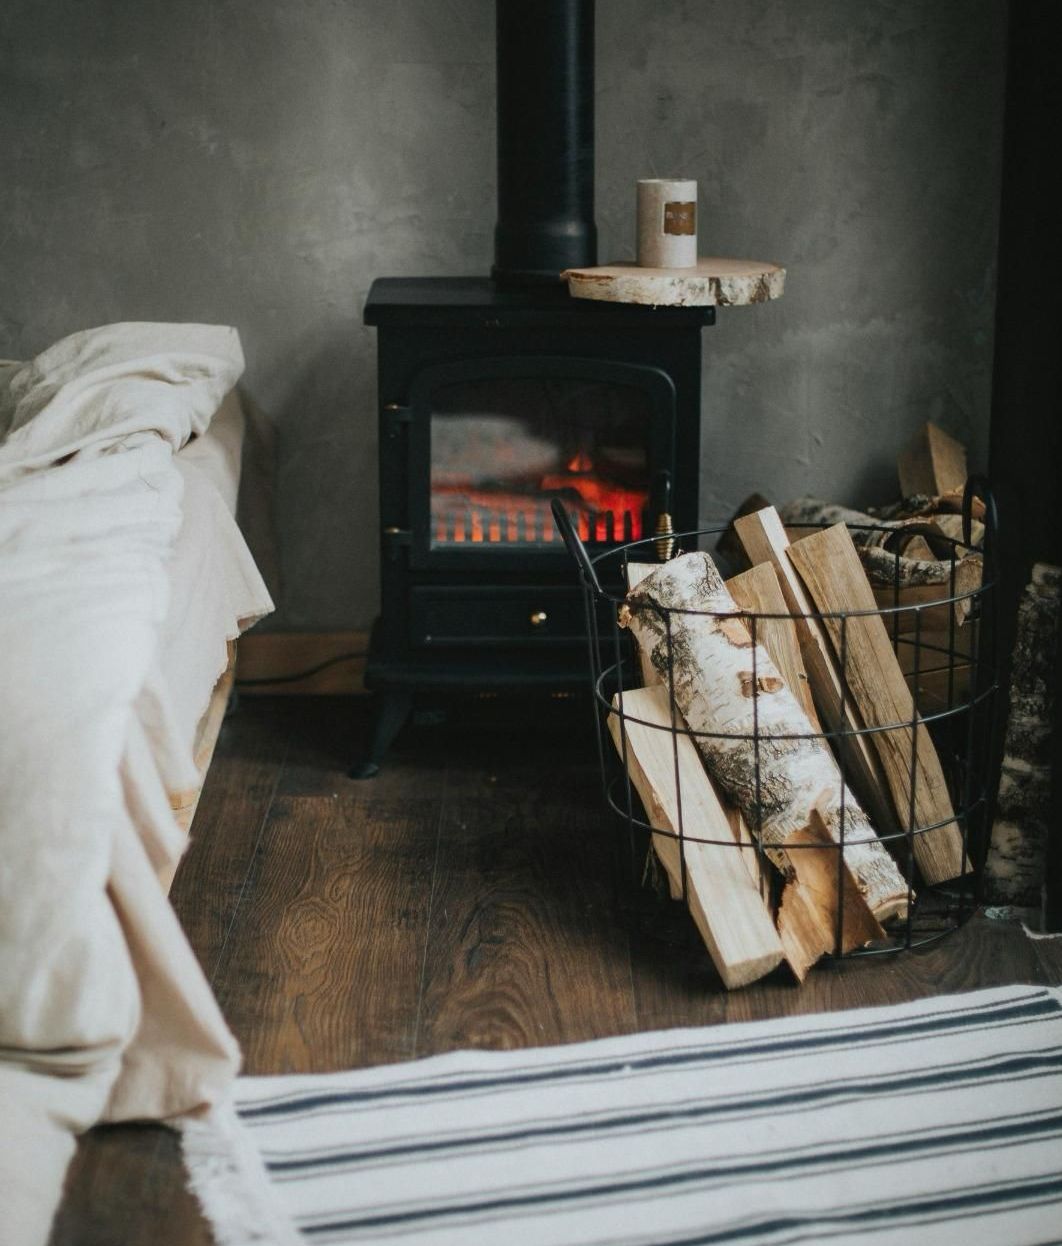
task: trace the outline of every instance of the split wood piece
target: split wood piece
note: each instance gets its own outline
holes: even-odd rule
[[[927,422],[901,451],[897,464],[901,491],[905,497],[917,494],[941,495],[962,491],[967,481],[966,452],[964,446],[931,422]]]
[[[752,635],[755,624],[755,639],[762,642],[786,683],[796,696],[815,731],[821,730],[801,652],[795,624],[791,618],[776,572],[770,563],[762,563],[726,581],[726,586],[738,606],[751,615],[780,616],[751,618],[745,622]]]
[[[789,834],[807,824],[812,805],[819,799],[830,834],[839,841],[843,803],[847,860],[879,921],[907,910],[908,887],[853,794],[844,788],[831,751],[817,734],[762,645],[753,645],[746,626],[736,616],[739,612],[709,555],[701,552],[685,554],[660,566],[629,594],[624,619],[663,677],[673,671],[673,694],[679,710],[694,734],[694,742],[727,799],[739,809],[768,856],[786,875],[792,872],[783,845]]]
[[[642,563],[628,562],[626,566],[626,573],[628,590],[635,589],[660,563]],[[636,645],[643,686],[649,687],[662,682],[652,665],[650,657],[640,645]],[[676,898],[673,893],[672,898]]]
[[[661,678],[654,669],[649,655],[639,645],[635,644],[642,680],[643,687],[659,686],[662,682]],[[660,563],[642,563],[628,562],[625,567],[628,590],[637,586]],[[670,899],[680,901],[683,897],[682,881],[665,868],[664,872],[668,882]],[[654,837],[653,844],[655,852],[656,837]]]
[[[786,555],[789,544],[778,512],[770,507],[735,521],[735,528],[753,564],[770,563],[774,568],[793,619],[815,703],[823,722],[834,735],[833,743],[846,775],[879,832],[891,836],[900,830],[882,770],[876,754],[860,731],[863,725],[850,698],[842,698],[842,689],[827,636],[800,579]]]
[[[807,826],[792,833],[786,841],[794,874],[785,887],[778,916],[778,931],[787,960],[798,980],[803,981],[811,967],[826,953],[845,953],[886,937],[883,929],[875,918],[817,809],[813,809]],[[839,949],[837,945],[839,928],[841,937]]]
[[[625,736],[628,774],[639,794],[650,824],[661,832],[652,835],[655,852],[681,896],[684,878],[688,907],[716,968],[728,990],[749,984],[767,974],[783,960],[783,948],[757,881],[749,869],[726,816],[688,734],[673,735],[671,705],[665,688],[660,686],[617,693],[607,723],[617,750],[623,757]],[[688,836],[721,842],[694,842]],[[677,840],[681,824],[683,839]]]
[[[970,548],[964,544],[963,518],[961,514],[951,513],[937,513],[929,522],[944,537],[954,543],[956,556],[961,558],[971,551],[971,547],[981,548],[985,534],[984,522],[972,517],[970,528]]]
[[[868,736],[880,759],[897,816],[906,824],[913,813],[914,829],[942,824],[939,828],[914,836],[914,858],[928,883],[944,882],[964,873],[963,844],[937,753],[925,725],[909,725],[917,718],[912,696],[898,663],[883,618],[874,613],[823,620],[838,653],[844,627],[845,673],[849,689],[867,727],[889,726],[886,730],[874,730]],[[875,599],[852,540],[843,523],[794,542],[787,553],[822,613],[874,611]]]
[[[736,574],[749,568],[751,564],[734,528],[734,523],[737,518],[763,509],[771,505],[770,501],[761,494],[754,492],[745,498],[734,513],[718,540],[715,548],[717,556],[723,559],[731,574]]]
[[[660,306],[735,306],[761,303],[782,297],[786,269],[763,261],[705,257],[689,268],[647,268],[628,262],[563,271],[561,276],[568,281],[569,292],[573,297],[602,301]]]
[[[935,561],[937,557],[922,533],[915,533],[901,546],[903,559],[918,562]]]

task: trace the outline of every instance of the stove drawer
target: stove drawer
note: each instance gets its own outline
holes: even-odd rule
[[[411,643],[416,646],[466,646],[473,647],[527,645],[533,646],[585,643],[586,635],[583,597],[580,588],[530,586],[524,587],[475,588],[463,587],[411,587],[410,612]]]

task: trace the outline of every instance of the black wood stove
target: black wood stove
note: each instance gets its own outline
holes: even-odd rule
[[[377,328],[382,606],[372,639],[365,681],[378,697],[369,757],[351,773],[360,778],[373,774],[410,710],[414,690],[538,688],[559,691],[585,686],[588,674],[583,598],[550,511],[551,498],[561,497],[590,552],[652,535],[658,510],[670,511],[677,531],[698,526],[701,327],[714,321],[713,308],[652,308],[573,300],[559,276],[563,269],[597,263],[593,211],[593,0],[497,0],[499,217],[491,278],[384,278],[373,283],[364,320]]]

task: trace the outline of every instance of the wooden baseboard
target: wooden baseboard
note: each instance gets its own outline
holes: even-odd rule
[[[369,641],[368,632],[252,632],[239,639],[237,655],[236,678],[239,695],[355,695],[364,693],[364,671]],[[342,658],[314,674],[297,680],[291,678],[336,658]]]

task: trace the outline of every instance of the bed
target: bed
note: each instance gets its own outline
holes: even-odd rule
[[[173,1119],[204,1110],[226,1092],[239,1066],[239,1052],[167,899],[228,700],[237,636],[273,606],[234,518],[245,420],[235,386],[244,363],[237,331],[223,326],[124,324],[74,334],[25,364],[0,365],[0,959],[0,1183],[5,1203],[5,1243],[44,1243],[77,1133],[102,1120]]]

